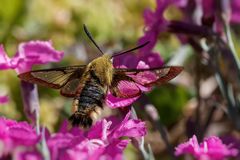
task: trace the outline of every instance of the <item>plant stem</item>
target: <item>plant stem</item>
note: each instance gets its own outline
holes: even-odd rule
[[[40,143],[41,146],[41,150],[44,160],[50,160],[50,155],[48,147],[46,142],[45,133],[45,128],[43,128],[42,133],[41,145]]]
[[[23,81],[21,81],[21,92],[24,105],[24,111],[27,117],[33,122],[36,127],[37,132],[38,136],[40,133],[40,129],[39,118],[40,120],[39,114],[40,108],[38,96],[37,85],[33,84]]]
[[[155,159],[151,150],[151,147],[149,143],[148,145],[149,153],[147,152],[144,146],[144,137],[140,137],[142,138],[134,138],[132,139],[136,142],[134,143],[137,143],[137,147],[140,151],[144,159],[145,160],[155,160]],[[132,119],[138,119],[136,112],[133,106],[131,106],[131,115]]]
[[[169,142],[167,135],[167,131],[164,126],[161,122],[160,117],[157,110],[156,110],[155,106],[154,106],[149,102],[148,98],[144,95],[140,99],[142,103],[140,104],[144,105],[144,109],[150,119],[150,120],[154,126],[159,132],[166,146],[168,152],[171,157],[171,159],[175,160],[176,158],[174,154],[173,148],[172,147],[170,143]]]
[[[231,30],[229,25],[226,21],[224,24],[224,26],[227,39],[227,42],[233,54],[234,58],[234,59],[236,62],[238,69],[239,71],[240,69],[240,65],[239,58],[238,58],[236,49],[235,49],[231,33]]]

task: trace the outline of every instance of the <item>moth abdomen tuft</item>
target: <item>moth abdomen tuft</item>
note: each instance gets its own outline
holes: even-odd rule
[[[78,127],[79,125],[85,127],[83,128],[87,128],[91,126],[93,122],[92,118],[87,114],[77,111],[73,113],[69,118],[69,120],[72,124],[72,126],[74,126]]]

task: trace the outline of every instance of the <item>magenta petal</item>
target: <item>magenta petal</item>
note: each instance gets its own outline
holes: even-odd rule
[[[143,61],[151,68],[155,67],[159,67],[163,66],[164,63],[162,58],[160,57],[159,53],[155,53],[151,52],[147,54],[142,54],[139,59],[142,61]]]
[[[138,96],[131,98],[120,98],[116,97],[109,93],[108,95],[107,93],[106,101],[107,105],[111,108],[116,108],[128,106],[132,104],[134,102],[140,97]]]
[[[72,147],[69,147],[65,152],[64,150],[63,155],[60,156],[60,160],[77,160],[81,159],[86,160],[91,160],[100,159],[101,153],[99,156],[98,150],[104,149],[104,142],[98,139],[89,139],[91,140],[85,139],[80,143]]]
[[[83,138],[81,137],[75,136],[69,133],[64,134],[60,133],[57,133],[57,134],[48,139],[47,142],[49,149],[51,153],[51,159],[59,159],[59,157],[64,153],[60,152],[62,151],[74,145],[75,145],[80,142]]]
[[[4,50],[3,46],[1,44],[0,47],[0,70],[3,69],[9,69],[13,66],[11,66],[10,58],[9,58]]]
[[[131,76],[136,82],[142,85],[148,84],[157,80],[157,77],[153,72],[149,71],[144,71],[146,72],[141,72],[134,76]]]
[[[135,82],[131,82],[122,80],[122,81],[119,82],[117,87],[118,87],[121,94],[124,95],[130,95],[129,97],[132,95],[136,95],[140,93],[141,92],[139,88],[136,84]]]
[[[154,47],[157,41],[157,39],[158,31],[150,30],[144,33],[146,34],[144,35],[139,39],[138,44],[142,44],[148,42],[146,41],[150,41],[148,45],[140,49],[139,48],[139,52],[143,55],[146,55],[151,52],[151,51]]]
[[[75,127],[71,128],[72,129],[68,132],[75,136],[83,136],[83,132],[84,133],[79,127]]]
[[[231,148],[240,148],[240,140],[239,139],[235,137],[230,135],[226,135],[226,136],[221,137],[222,142],[228,146],[230,147],[231,145]],[[240,151],[239,149],[238,154],[236,158],[240,159]]]
[[[111,144],[107,146],[104,152],[106,154],[112,158],[112,159],[117,160],[122,160],[123,158],[123,151],[127,146],[130,141],[131,140],[117,140],[111,143]]]
[[[144,61],[139,61],[137,67],[137,69],[148,69],[149,68],[149,64],[148,66]]]
[[[130,141],[129,139],[122,139],[123,136],[124,138],[131,137],[137,137],[145,135],[146,131],[144,123],[138,120],[134,120],[130,119],[130,111],[123,120],[114,118],[114,121],[112,118],[107,120],[99,120],[96,124],[83,134],[79,136],[74,136],[70,133],[61,134],[59,133],[53,136],[47,140],[48,146],[50,150],[52,159],[67,160],[76,160],[80,159],[87,160],[103,159],[110,160],[114,159],[115,160],[119,160],[123,159],[123,152],[126,147]]]
[[[87,150],[83,150],[76,148],[67,148],[69,149],[65,150],[59,158],[59,160],[79,160],[79,158],[80,156],[82,160],[90,160],[88,154]]]
[[[22,151],[24,152],[16,153],[18,154],[14,156],[15,158],[13,159],[20,160],[43,160],[43,158],[41,154],[39,152],[35,151]]]
[[[155,19],[154,14],[151,10],[147,8],[147,9],[144,10],[144,15],[143,13],[144,19],[144,21],[146,25],[153,24],[153,23]]]
[[[107,160],[121,160],[125,159],[123,157],[123,152],[126,147],[130,141],[131,140],[115,140],[105,147],[98,148],[95,152],[94,150],[94,152],[89,159],[90,160],[102,159]]]
[[[231,22],[236,23],[240,23],[240,4],[239,0],[232,0],[231,3],[232,1],[231,5],[232,13],[231,18]]]
[[[28,124],[29,123],[23,122],[19,122],[16,124],[8,127],[8,133],[11,138],[14,142],[15,143],[21,145],[34,145],[38,142],[40,137],[36,134],[35,129]]]
[[[190,154],[194,156],[196,158],[200,160],[201,159],[206,159],[223,160],[229,157],[233,157],[237,156],[238,152],[238,150],[234,148],[229,147],[222,143],[222,142],[218,137],[212,136],[208,138],[204,139],[204,140],[199,146],[197,139],[195,135],[187,142],[179,145],[174,149],[176,149],[175,154],[177,156],[184,154]]]
[[[68,122],[65,118],[65,121],[64,119],[59,129],[59,133],[67,133],[68,131]]]
[[[129,53],[128,54],[124,55],[126,54],[118,56],[117,57],[113,59],[113,64],[115,68],[136,68],[137,65],[139,60],[137,56],[133,54]],[[120,67],[120,66],[124,66],[125,67]]]
[[[146,134],[146,130],[145,123],[139,120],[133,119],[129,119],[131,114],[131,112],[128,112],[128,113],[122,121],[121,123],[116,125],[112,131],[111,136],[114,140],[115,139],[123,137],[141,137],[145,135]]]
[[[29,42],[21,43],[18,48],[18,52],[17,53],[12,59],[12,64],[16,64],[18,65],[16,69],[17,72],[20,73],[25,72],[31,70],[32,66],[38,64],[44,64],[50,62],[56,62],[60,61],[63,57],[64,52],[55,50],[52,46],[52,43],[48,41],[31,41]]]
[[[187,154],[198,155],[200,154],[200,147],[197,140],[197,137],[195,135],[191,138],[190,138],[188,142],[183,143],[179,145],[175,148],[175,155],[178,156],[183,154]]]
[[[10,153],[14,151],[14,149],[20,146],[24,148],[25,147],[30,147],[30,146],[34,148],[39,141],[40,137],[37,135],[35,130],[32,126],[25,122],[18,122],[13,120],[7,119],[3,117],[0,117],[0,140],[4,147],[0,152],[0,156],[3,154],[12,154]]]
[[[131,119],[132,120],[128,120],[126,123],[122,123],[122,125],[118,128],[120,129],[115,130],[114,133],[113,137],[117,138],[126,137],[124,136],[131,137],[140,137],[144,136],[147,132],[146,130],[145,123],[139,120],[135,120]]]
[[[112,123],[111,122],[107,122],[105,119],[97,122],[96,123],[96,124],[90,128],[89,132],[88,130],[87,137],[90,139],[98,139],[107,140],[107,136],[109,131],[108,131]]]
[[[69,130],[69,124],[68,120],[65,119],[65,121],[64,119],[59,129],[58,133],[60,133],[65,134],[70,133],[74,136],[79,136],[77,137],[83,136],[84,133],[83,132],[79,127],[71,127]]]
[[[7,96],[0,96],[0,104],[3,104],[8,102],[9,101],[9,97]]]
[[[143,85],[148,84],[157,80],[157,77],[153,72],[149,71],[144,71],[146,72],[141,72],[136,75],[131,75],[131,76],[134,80],[136,82],[139,84]],[[148,69],[149,67],[145,62],[141,61],[139,61],[137,68],[138,69]],[[143,88],[144,90],[148,90],[146,89],[148,88],[151,88],[149,87],[145,87],[147,88],[145,89]]]
[[[203,143],[199,144],[203,151],[204,149],[205,151],[207,150],[206,154],[213,159],[220,160],[225,158],[223,157],[230,156],[236,156],[238,154],[238,150],[234,148],[230,148],[224,144],[222,142],[218,137],[212,136],[207,138],[205,138]]]
[[[137,84],[138,88],[142,91],[147,92],[151,91],[152,87],[146,87],[142,85]]]

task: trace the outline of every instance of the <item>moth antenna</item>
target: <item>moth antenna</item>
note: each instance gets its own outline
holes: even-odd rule
[[[92,36],[88,30],[85,24],[83,25],[84,31],[88,37],[99,51],[103,54],[105,54],[103,52],[94,40]]]
[[[142,48],[148,44],[149,43],[151,42],[149,41],[145,42],[145,43],[138,46],[134,48],[130,49],[126,51],[123,51],[119,53],[117,53],[111,56],[111,58],[124,54],[138,49],[141,48]]]

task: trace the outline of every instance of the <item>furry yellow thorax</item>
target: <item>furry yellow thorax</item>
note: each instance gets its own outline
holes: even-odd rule
[[[105,85],[110,86],[112,81],[113,75],[113,66],[111,61],[111,57],[108,55],[104,54],[104,55],[95,59],[91,62],[88,65],[88,70],[90,70],[94,71],[95,75],[98,77],[102,84],[107,84]]]

